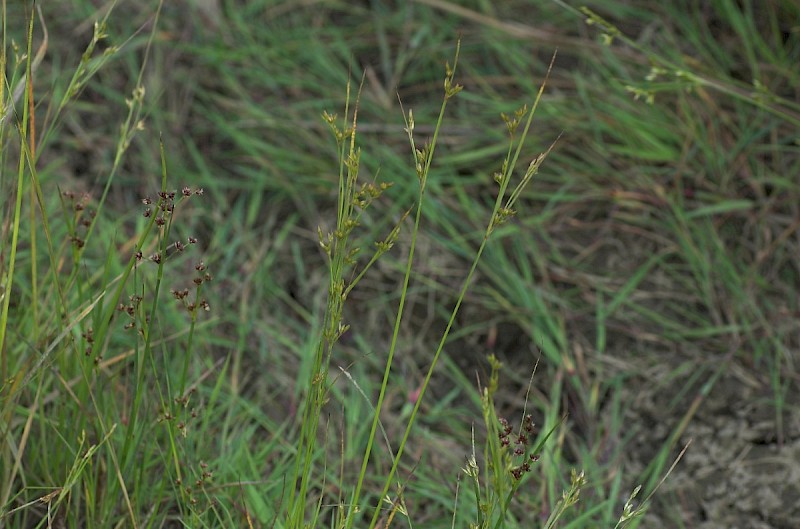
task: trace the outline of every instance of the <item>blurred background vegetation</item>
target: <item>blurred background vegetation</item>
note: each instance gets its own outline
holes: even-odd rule
[[[797,357],[800,307],[800,5],[790,0],[568,1],[546,0],[290,1],[179,0],[158,2],[73,1],[41,3],[49,41],[35,75],[36,119],[44,131],[92,36],[94,23],[108,11],[107,34],[92,56],[109,60],[66,108],[40,147],[39,177],[56,204],[58,189],[101,195],[114,163],[117,141],[141,69],[143,131],[137,132],[110,187],[106,206],[109,240],[122,249],[141,223],[141,197],[157,192],[161,176],[159,141],[163,140],[171,183],[205,189],[182,213],[185,232],[195,235],[216,281],[205,291],[213,311],[201,323],[191,364],[207,415],[186,458],[213,467],[216,487],[205,493],[245,526],[245,511],[254,525],[268,528],[278,508],[301,392],[325,300],[326,270],[316,230],[334,223],[338,177],[335,144],[320,114],[343,112],[347,82],[363,83],[358,109],[363,179],[394,183],[362,221],[363,247],[382,237],[416,200],[417,181],[404,131],[403,110],[413,109],[418,143],[431,134],[441,101],[444,64],[462,39],[457,80],[465,90],[450,104],[432,173],[410,302],[384,424],[391,439],[413,400],[491,210],[507,137],[501,117],[534,100],[554,52],[557,56],[525,155],[528,161],[562,137],[519,203],[519,215],[501,230],[483,258],[408,453],[406,495],[417,527],[449,527],[456,481],[481,418],[476,387],[486,382],[490,352],[504,361],[497,412],[511,420],[522,413],[532,372],[538,362],[526,409],[543,429],[567,415],[517,501],[515,516],[525,528],[545,520],[569,481],[570,467],[585,469],[589,484],[568,519],[571,527],[613,526],[630,491],[640,482],[651,491],[691,437],[694,443],[654,499],[650,523],[673,527],[798,527],[800,490],[790,477],[800,445]],[[407,242],[403,237],[350,297],[346,315],[350,328],[335,359],[370,397],[379,383]],[[330,454],[357,469],[370,414],[353,383],[334,384],[328,430]],[[14,1],[5,22],[21,46],[31,6]],[[188,326],[183,313],[166,314],[158,331],[168,336]],[[2,196],[9,196],[14,166],[5,163]],[[42,26],[35,22],[34,49],[42,43]]]

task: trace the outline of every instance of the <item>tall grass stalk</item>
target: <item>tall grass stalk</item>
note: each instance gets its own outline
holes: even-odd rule
[[[435,351],[393,462],[380,497],[385,498],[393,480],[425,394],[449,335],[483,253],[494,230],[516,214],[514,207],[522,191],[531,180],[554,145],[531,161],[525,171],[520,181],[515,184],[509,195],[508,190],[514,177],[514,172],[555,59],[554,54],[545,77],[530,109],[524,107],[516,112],[513,117],[503,116],[509,133],[509,147],[500,172],[494,177],[500,188],[482,240],[460,290],[446,327]],[[416,236],[422,211],[425,187],[430,170],[436,140],[438,136],[447,102],[461,90],[461,86],[453,83],[458,57],[458,47],[452,68],[447,67],[445,82],[445,93],[441,111],[430,148],[421,150],[416,148],[413,135],[413,116],[410,112],[406,122],[409,138],[414,154],[415,167],[423,166],[421,173],[418,168],[420,187],[415,224],[412,235],[412,241]],[[414,257],[410,252],[401,299],[401,303],[392,339],[392,347],[394,347],[400,328],[401,311],[408,287]],[[375,428],[383,402],[380,398],[365,458],[365,464],[374,437]],[[391,366],[392,352],[391,349],[381,389],[381,397],[385,393]],[[374,508],[370,529],[376,526],[380,512],[380,504]],[[521,134],[516,138],[517,128],[527,113],[527,118]],[[367,468],[363,465],[362,476]]]
[[[8,251],[8,269],[4,276],[2,287],[2,311],[0,315],[0,389],[14,390],[23,377],[18,377],[14,383],[8,384],[9,366],[5,345],[6,332],[8,327],[8,317],[18,248],[20,241],[20,225],[22,214],[23,189],[26,167],[30,160],[24,155],[19,156],[16,190],[12,220],[10,249],[3,248],[1,253],[5,255]],[[2,431],[0,431],[0,441],[2,445],[0,459],[5,470],[0,477],[0,506],[5,505],[11,492],[10,485],[21,463],[17,456],[12,466],[12,446],[4,441],[10,430],[12,407],[12,399],[8,398],[2,404]],[[23,97],[21,121],[17,124],[23,152],[27,146],[25,139],[28,124],[30,107],[26,104],[31,90],[25,89]],[[31,16],[28,30],[26,71],[28,86],[32,83],[31,78],[33,19]],[[6,57],[4,52],[3,57],[2,72],[6,71]],[[4,30],[6,6],[4,1],[3,8]],[[2,103],[4,112],[7,104],[4,97]],[[5,74],[1,84],[6,85]],[[5,161],[0,157],[0,163]],[[15,105],[11,100],[10,105]]]

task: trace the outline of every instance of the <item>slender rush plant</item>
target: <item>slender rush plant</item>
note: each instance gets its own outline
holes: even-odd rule
[[[376,249],[362,271],[351,273],[358,249],[352,246],[352,231],[358,226],[361,213],[387,188],[387,184],[357,184],[361,151],[356,142],[360,89],[350,118],[351,87],[348,83],[343,125],[336,125],[337,116],[326,112],[323,117],[333,132],[339,154],[339,191],[336,229],[328,233],[319,228],[320,244],[328,258],[329,270],[328,299],[320,338],[317,347],[303,412],[298,455],[289,491],[286,528],[317,527],[322,498],[317,502],[312,521],[306,524],[307,499],[314,479],[313,469],[319,419],[326,400],[329,367],[334,345],[349,326],[342,320],[342,307],[352,289],[372,264],[395,243],[400,227],[410,212],[406,212],[384,241],[376,243]],[[402,503],[402,498],[392,499],[388,494],[429,384],[481,257],[495,229],[516,215],[515,204],[555,144],[531,160],[518,182],[514,183],[514,174],[555,58],[554,54],[545,78],[530,107],[526,105],[510,115],[501,115],[509,134],[508,149],[500,169],[493,177],[499,188],[485,231],[434,354],[389,471],[384,479],[379,502],[371,508],[370,529],[377,527],[384,503],[392,505],[389,517],[393,517]],[[399,302],[379,394],[357,481],[340,516],[339,526],[349,529],[355,526],[360,512],[364,510],[361,499],[398,342],[413,267],[416,244],[425,206],[427,186],[447,105],[464,88],[455,81],[460,49],[459,41],[452,64],[445,64],[444,95],[431,141],[422,147],[417,144],[414,134],[415,123],[412,109],[404,116],[405,128],[411,149],[414,170],[419,186]],[[501,511],[494,522],[498,528],[503,525],[510,497],[505,495],[501,501]]]
[[[151,204],[121,255],[115,238],[106,238],[98,227],[109,224],[104,208],[111,186],[135,135],[144,129],[142,114],[145,93],[142,64],[120,128],[113,162],[98,203],[87,194],[58,189],[64,219],[52,218],[53,203],[40,178],[37,160],[57,126],[57,119],[98,70],[121,49],[113,45],[98,53],[96,46],[107,37],[106,22],[111,10],[94,26],[93,36],[62,96],[53,102],[48,126],[36,131],[34,89],[36,69],[47,48],[48,34],[40,11],[43,42],[34,54],[34,12],[30,10],[26,31],[26,52],[8,69],[6,50],[6,4],[3,0],[3,45],[0,67],[4,75],[0,91],[0,167],[18,153],[17,174],[8,194],[14,209],[4,210],[3,226],[12,227],[0,240],[0,515],[0,525],[94,527],[125,524],[141,528],[144,513],[151,518],[164,508],[165,491],[173,490],[183,519],[195,527],[200,519],[194,507],[195,499],[187,488],[174,485],[188,472],[182,470],[187,450],[177,439],[186,436],[190,388],[189,367],[198,314],[209,309],[202,297],[203,285],[211,279],[202,262],[195,265],[193,300],[188,289],[173,289],[172,295],[189,314],[188,337],[178,369],[168,369],[175,356],[157,355],[167,340],[159,336],[164,326],[165,263],[198,239],[176,240],[174,218],[178,204],[203,191],[187,187],[175,192],[167,189],[167,162],[162,142],[158,199],[144,199]],[[132,384],[119,383],[128,398],[116,400],[106,395],[111,367],[131,359]],[[156,34],[160,5],[144,50],[146,58]],[[37,229],[45,235],[44,257],[36,244]],[[163,462],[168,472],[152,472],[153,461]],[[151,415],[155,406],[162,411],[157,420]],[[38,273],[43,261],[49,265],[45,274]],[[200,488],[209,471],[201,470]],[[13,312],[8,309],[15,296],[17,306]],[[35,102],[44,107],[45,98]]]

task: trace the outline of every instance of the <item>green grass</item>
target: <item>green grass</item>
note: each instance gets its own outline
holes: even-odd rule
[[[0,527],[468,527],[611,527],[638,523],[642,499],[655,520],[691,525],[679,491],[660,483],[682,451],[697,415],[730,384],[746,383],[761,395],[777,447],[794,438],[786,419],[796,412],[797,223],[800,104],[797,99],[800,11],[790,2],[618,2],[514,1],[313,3],[250,2],[112,3],[99,12],[90,2],[43,4],[41,20],[28,2],[3,3],[3,121],[0,127],[0,308]],[[502,445],[500,416],[522,433],[529,413],[535,425],[519,456]],[[391,182],[363,207],[352,207],[362,184]],[[539,458],[518,481],[511,473],[533,454]],[[525,104],[521,122],[510,136],[507,122]],[[511,196],[516,215],[505,218],[501,209]],[[528,177],[525,169],[542,153],[547,155]]]

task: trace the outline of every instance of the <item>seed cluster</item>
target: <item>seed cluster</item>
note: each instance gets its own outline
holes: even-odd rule
[[[150,197],[144,197],[141,202],[146,206],[142,214],[146,218],[150,218],[156,215],[153,222],[159,229],[159,236],[162,240],[169,235],[170,227],[176,204],[176,200],[186,200],[193,196],[205,194],[202,188],[192,189],[185,185],[180,191],[159,192],[157,201]],[[172,296],[181,303],[190,314],[195,315],[198,309],[205,311],[210,311],[210,306],[207,300],[200,297],[201,285],[212,280],[212,277],[203,261],[198,261],[194,267],[197,274],[192,279],[195,291],[195,300],[189,300],[189,288],[175,288],[171,289]],[[189,246],[197,244],[198,239],[192,235],[183,240],[177,240],[167,246],[160,245],[161,251],[157,251],[148,256],[147,261],[160,265],[166,260],[187,250]],[[129,297],[129,303],[118,303],[117,311],[127,314],[130,319],[124,326],[125,331],[136,327],[136,320],[139,306],[143,297],[137,294]],[[134,254],[137,265],[145,261],[144,255],[140,248]],[[145,325],[149,323],[145,314],[144,316]]]
[[[193,407],[188,413],[188,419],[184,420],[179,420],[179,417],[168,409],[166,409],[160,415],[157,422],[161,423],[166,421],[171,422],[178,421],[175,424],[176,429],[179,431],[182,437],[187,437],[188,433],[188,426],[187,421],[190,422],[197,418],[200,415],[198,409]],[[192,395],[196,392],[196,388],[191,388],[185,395],[181,396],[175,397],[174,402],[180,408],[187,409]]]
[[[502,447],[510,447],[513,441],[514,446],[513,453],[521,462],[519,465],[515,466],[511,469],[512,476],[518,481],[523,475],[531,470],[531,463],[536,463],[539,459],[539,454],[530,453],[526,458],[525,454],[528,452],[530,440],[535,431],[532,416],[529,414],[524,418],[521,430],[519,434],[512,436],[513,428],[505,418],[499,418],[501,429],[499,436]]]
[[[193,494],[196,489],[202,489],[207,483],[213,479],[213,472],[209,468],[208,464],[202,461],[199,463],[200,469],[200,477],[195,480],[193,485],[188,485],[183,489],[189,499],[189,503],[193,506],[197,505],[198,501]],[[175,485],[182,486],[184,482],[179,478],[175,480]],[[213,499],[210,502],[215,503]]]
[[[88,193],[77,193],[74,191],[66,190],[61,192],[62,200],[62,204],[65,209],[69,208],[73,211],[73,215],[68,227],[70,235],[70,240],[76,249],[80,249],[84,247],[86,242],[85,236],[86,231],[90,228],[97,214],[96,210],[88,208],[88,204],[91,200],[91,195]],[[79,231],[84,234],[83,236],[79,235]]]

